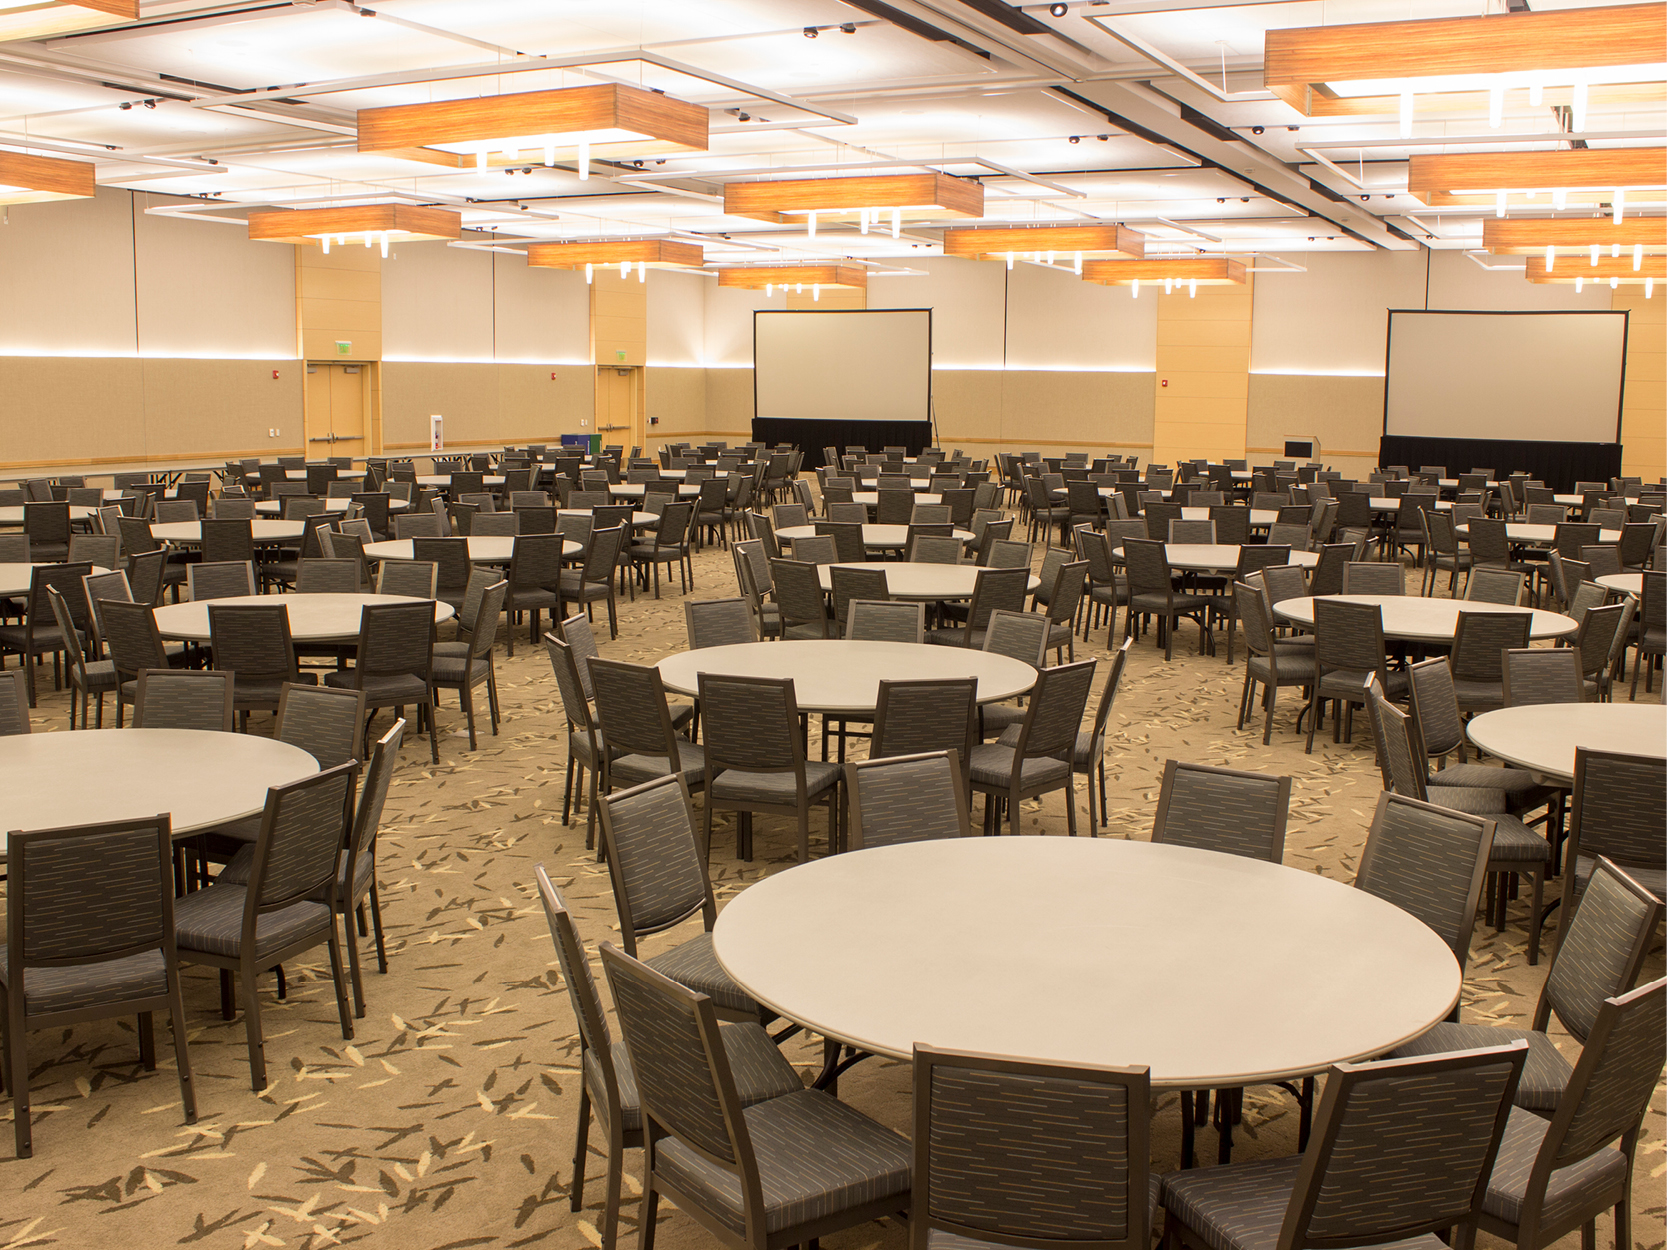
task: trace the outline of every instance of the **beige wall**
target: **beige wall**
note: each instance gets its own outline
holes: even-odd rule
[[[1612,308],[1629,310],[1625,386],[1622,415],[1623,473],[1652,483],[1667,473],[1667,291],[1645,301],[1640,287],[1619,288],[1612,294]]]
[[[594,372],[589,365],[546,365],[385,361],[382,367],[384,447],[389,454],[406,454],[429,447],[430,414],[442,414],[447,446],[466,447],[511,442],[556,443],[560,434],[587,432],[579,423],[591,418]]]

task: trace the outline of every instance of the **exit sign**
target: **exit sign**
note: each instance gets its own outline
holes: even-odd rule
[[[616,361],[620,362],[624,362],[626,358],[626,350],[616,350],[615,354],[616,356]]]
[[[346,356],[351,354],[352,345],[351,341],[345,341],[337,340],[335,344],[338,354],[342,356]]]

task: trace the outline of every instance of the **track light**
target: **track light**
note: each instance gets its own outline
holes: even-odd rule
[[[856,25],[852,22],[840,23],[839,29],[844,33],[849,34],[856,34]]]
[[[1061,18],[1067,16],[1068,12],[1068,5],[1064,3],[1054,3],[1049,5],[1049,11],[1050,15],[1056,18]]]
[[[817,38],[820,32],[815,26],[808,26],[803,29],[804,38],[813,39]]]

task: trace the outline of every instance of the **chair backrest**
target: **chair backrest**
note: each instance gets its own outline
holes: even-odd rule
[[[432,513],[413,512],[395,515],[392,519],[395,539],[413,539],[421,537],[443,537],[439,516]]]
[[[362,608],[357,661],[352,673],[361,689],[366,678],[411,675],[428,682],[431,674],[433,645],[435,633],[434,605],[428,600],[368,605]]]
[[[555,630],[559,638],[571,647],[576,668],[580,676],[582,688],[587,700],[594,697],[589,670],[590,661],[601,656],[588,618],[582,611],[555,623]]]
[[[438,585],[438,565],[429,561],[417,561],[383,560],[379,568],[376,590],[378,594],[432,599],[436,597]],[[357,578],[357,568],[352,572]]]
[[[1221,768],[1172,760],[1166,761],[1151,839],[1155,843],[1176,844],[1280,863],[1283,855],[1291,784],[1291,777]]]
[[[1191,521],[1177,518],[1169,521],[1166,539],[1167,543],[1215,545],[1216,540],[1215,522],[1208,520]]]
[[[835,635],[843,634],[851,602],[855,600],[884,601],[890,597],[886,572],[881,569],[859,568],[835,564],[829,569]]]
[[[132,724],[134,728],[204,730],[233,732],[233,678],[231,672],[198,672],[151,667],[137,672],[137,690]]]
[[[1061,759],[1069,763],[1073,756],[1077,735],[1092,686],[1097,660],[1088,660],[1040,670],[1019,733],[1015,749],[1015,760],[1044,757]]]
[[[437,567],[437,592],[444,594],[460,594],[466,589],[472,568],[468,554],[468,546],[466,537],[432,538],[413,538],[413,559],[434,563]]]
[[[277,740],[307,751],[325,770],[361,758],[361,744],[365,718],[365,699],[360,690],[286,683],[280,693],[275,730]]]
[[[1376,672],[1381,683],[1386,680],[1387,663],[1382,627],[1381,605],[1323,598],[1314,601],[1316,664],[1322,669]]]
[[[253,564],[247,561],[196,563],[186,566],[188,594],[193,601],[253,596],[256,592]]]
[[[974,589],[968,609],[967,642],[971,645],[971,631],[987,629],[992,613],[999,611],[1022,613],[1030,575],[1027,568],[983,568],[975,574]]]
[[[346,839],[348,814],[358,771],[358,761],[352,760],[291,783],[269,788],[255,844],[244,911],[243,940],[253,942],[257,917],[321,895],[335,904],[339,853]]]
[[[992,569],[1021,568],[1028,572],[1031,561],[1031,551],[1030,544],[1022,541],[1003,538],[996,538],[988,544],[984,566]]]
[[[134,679],[143,669],[163,669],[168,667],[168,658],[154,618],[153,606],[148,602],[126,602],[105,598],[101,601],[100,616],[105,641],[118,675],[125,681]]]
[[[1354,886],[1397,905],[1424,923],[1450,945],[1462,971],[1467,960],[1474,920],[1492,847],[1495,822],[1426,803],[1410,797],[1386,792],[1381,795],[1361,854]]]
[[[1575,753],[1574,786],[1570,803],[1567,860],[1578,867],[1581,860],[1604,855],[1625,871],[1660,872],[1667,867],[1667,845],[1661,837],[1661,813],[1667,809],[1667,772],[1658,756],[1596,751],[1577,746]],[[1582,892],[1579,871],[1571,875],[1565,911],[1578,906]]]
[[[611,755],[640,754],[667,759],[669,770],[675,775],[681,768],[678,736],[673,732],[662,681],[658,668],[594,657],[586,664],[596,708],[595,721],[604,734]]]
[[[1002,610],[991,613],[982,650],[1020,660],[1038,669],[1044,666],[1050,628],[1048,616],[1041,613]]]
[[[1319,556],[1311,578],[1308,593],[1316,597],[1341,594],[1343,590],[1344,567],[1353,560],[1354,544],[1341,543],[1324,543],[1319,550]]]
[[[751,772],[792,773],[800,793],[804,787],[804,750],[798,727],[798,711],[792,678],[743,677],[702,672],[698,674],[700,707],[708,777],[728,768]]]
[[[1626,602],[1588,608],[1581,619],[1574,646],[1580,656],[1583,672],[1587,678],[1597,678],[1608,668],[1617,638],[1623,636],[1629,620],[1630,610]]]
[[[881,757],[845,764],[849,816],[849,843],[852,849],[971,835],[968,792],[956,749],[921,754]]]
[[[914,681],[880,681],[869,757],[880,758],[953,750],[962,760],[969,759],[976,742],[977,679],[957,678]]]
[[[716,908],[690,809],[690,799],[686,783],[674,774],[598,799],[603,835],[620,925],[621,941],[629,953],[634,951],[639,937],[669,929],[699,912],[708,931],[716,921]]]
[[[1365,702],[1372,726],[1384,789],[1422,801],[1428,801],[1427,749],[1423,747],[1410,716],[1389,702],[1374,673],[1366,679]]]
[[[1566,1030],[1583,1043],[1592,1030],[1605,999],[1632,990],[1663,914],[1662,902],[1605,856],[1596,858],[1578,907],[1563,929],[1531,1025],[1543,1032],[1552,1011]]]
[[[1441,1233],[1452,1236],[1454,1245],[1471,1246],[1528,1050],[1521,1040],[1499,1046],[1417,1058],[1334,1065],[1328,1072],[1309,1143],[1298,1168],[1276,1244],[1283,1248],[1373,1245]]]
[[[234,674],[234,682],[279,681],[297,681],[297,667],[286,607],[282,603],[227,606],[211,602],[208,610],[213,669]]]
[[[816,567],[813,563],[798,560],[772,559],[769,564],[775,599],[784,627],[803,625],[821,629],[823,637],[827,635],[828,621],[825,603]]]
[[[1520,604],[1525,578],[1523,573],[1495,566],[1478,566],[1470,572],[1464,594],[1465,600],[1476,601],[1516,606]]]
[[[611,1034],[586,951],[573,918],[561,894],[551,881],[544,867],[538,864],[535,868],[535,879],[578,1030],[580,1049],[578,1063],[581,1069],[593,1061],[600,1072],[604,1095],[610,1105],[601,1111],[605,1118],[620,1107],[619,1085],[613,1063]]]
[[[923,643],[925,630],[925,604],[883,600],[852,599],[848,603],[844,637],[849,640],[912,643]]]
[[[750,609],[745,597],[715,600],[685,600],[684,607],[687,641],[691,650],[707,647],[744,644],[757,641]]]
[[[917,1043],[914,1053],[914,1110],[910,1245],[915,1250],[942,1243],[1056,1247],[1060,1250],[1146,1250],[1151,1243],[1148,1144],[1151,1093],[1148,1068],[1068,1065],[936,1049]]]
[[[1546,648],[1522,647],[1505,651],[1502,675],[1503,707],[1561,703],[1580,703],[1586,698],[1578,652],[1571,648]]]
[[[1404,594],[1404,576],[1400,564],[1351,561],[1343,567],[1342,582],[1342,593],[1346,594],[1391,596]]]
[[[357,896],[362,882],[368,888],[374,865],[375,844],[392,775],[407,722],[399,717],[372,747],[370,761],[363,773],[363,781],[355,808],[346,849],[345,873],[341,876],[352,896]],[[354,899],[341,900],[344,906],[350,906]]]
[[[1461,610],[1458,614],[1451,663],[1455,680],[1494,682],[1502,680],[1504,651],[1513,648],[1525,648],[1529,645],[1532,617],[1528,612],[1512,613],[1480,613]]]
[[[70,562],[91,564],[100,569],[114,569],[118,567],[119,537],[113,534],[71,533],[68,545],[68,558]]]
[[[0,673],[0,736],[31,733],[32,729],[29,713],[25,672],[21,669]]]
[[[295,592],[299,594],[327,593],[336,594],[353,594],[359,592],[361,567],[357,558],[301,558],[296,567]],[[384,562],[384,569],[392,562]]]

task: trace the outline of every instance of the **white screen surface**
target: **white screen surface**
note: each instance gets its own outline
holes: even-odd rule
[[[1390,310],[1384,434],[1430,437],[1578,442],[1618,442],[1626,326],[1625,313],[1583,312],[1507,313]]]
[[[930,420],[931,312],[925,309],[809,312],[760,311],[754,319],[754,367],[757,418],[908,421]]]

